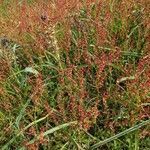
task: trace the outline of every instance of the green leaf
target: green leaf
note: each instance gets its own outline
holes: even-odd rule
[[[136,78],[133,76],[129,76],[131,77],[124,77],[118,80],[117,79],[117,83],[119,83],[123,82],[127,80],[134,80]]]
[[[101,141],[97,143],[90,147],[92,148],[89,149],[95,149],[105,144],[107,144],[107,143],[112,141],[118,139],[118,138],[130,133],[144,126],[149,124],[150,122],[150,118],[149,120],[143,121],[143,122],[136,125],[122,132],[120,132],[120,133],[113,136],[104,140],[105,141]]]
[[[19,129],[19,125],[21,120],[23,117],[25,113],[26,108],[28,105],[30,101],[30,99],[28,100],[27,101],[21,110],[17,118],[16,117],[16,122],[15,123],[18,129]]]
[[[54,132],[67,127],[73,124],[76,124],[77,122],[78,121],[74,121],[72,122],[67,123],[60,125],[59,125],[51,129],[50,129],[43,133],[43,136],[47,136],[49,134],[55,133]],[[31,144],[32,144],[42,136],[40,135],[39,135],[36,137],[37,138],[32,140],[28,143]]]
[[[38,71],[31,67],[27,67],[23,70],[28,73],[34,73],[32,74],[38,75],[40,73]]]

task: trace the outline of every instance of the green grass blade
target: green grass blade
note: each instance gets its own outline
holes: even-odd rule
[[[21,110],[17,118],[16,119],[15,125],[16,123],[18,130],[19,128],[19,124],[25,113],[26,108],[28,105],[30,101],[30,100],[29,98]]]
[[[76,124],[77,122],[78,121],[74,121],[72,122],[67,123],[60,125],[59,125],[51,129],[50,129],[43,133],[43,136],[47,136],[49,134],[54,133],[54,132],[67,127],[73,124]],[[42,136],[38,135],[36,138],[36,139],[31,140],[29,143],[30,144],[32,144]]]
[[[75,139],[72,138],[72,139],[76,146],[78,150],[86,150],[84,149],[79,145],[80,144],[76,142]]]
[[[136,125],[122,132],[120,132],[120,133],[113,136],[104,140],[105,141],[101,141],[97,143],[90,147],[92,148],[89,149],[94,149],[99,147],[105,144],[107,144],[107,143],[112,141],[120,137],[132,132],[144,126],[149,124],[150,122],[150,118],[149,120],[143,121],[143,122]]]
[[[38,123],[39,122],[43,121],[45,119],[50,115],[48,113],[46,116],[32,122],[28,125],[15,136],[8,142],[3,146],[1,150],[5,150],[6,149],[7,150],[9,145],[10,145],[14,142],[16,138],[20,136],[23,132],[32,126]]]
[[[67,149],[64,147],[67,147],[65,146],[69,144],[69,142],[66,142],[62,147],[60,150],[62,150]]]

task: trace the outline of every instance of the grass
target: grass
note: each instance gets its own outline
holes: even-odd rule
[[[73,0],[69,1],[33,1],[4,0],[0,2],[0,149],[41,150],[77,150],[105,149],[116,150],[124,149],[131,150],[148,150],[150,147],[149,129],[150,119],[150,109],[149,102],[150,96],[149,83],[150,79],[149,74],[150,58],[148,38],[149,38],[149,1],[130,1],[126,0],[122,1],[118,0],[88,1]]]
[[[150,123],[150,120],[146,120],[148,121],[143,121],[143,122],[137,125],[135,125],[135,126],[128,129],[124,131],[119,133],[119,134],[113,136],[103,141],[97,143],[92,146],[91,149],[94,149],[100,147],[102,145],[107,144],[107,143],[119,138],[120,137],[125,135],[138,129],[141,128],[141,127],[146,125]],[[135,149],[138,149],[138,145],[137,147],[138,142],[135,146]]]

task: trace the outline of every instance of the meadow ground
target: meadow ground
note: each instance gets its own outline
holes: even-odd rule
[[[94,149],[101,150],[150,150],[150,49],[149,42],[150,24],[149,15],[150,1],[146,0],[57,0],[51,1],[45,0],[0,0],[0,150],[90,150]]]

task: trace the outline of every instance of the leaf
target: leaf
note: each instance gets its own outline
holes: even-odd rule
[[[78,121],[75,121],[67,123],[60,125],[59,125],[51,129],[50,129],[43,133],[43,136],[48,136],[46,135],[51,134],[55,132],[56,131],[69,126],[73,124],[76,124],[77,122]],[[37,138],[32,140],[28,143],[31,144],[32,144],[42,136],[40,135],[39,135],[36,137]]]
[[[46,119],[49,115],[48,113],[45,117],[39,119],[32,122],[28,125],[15,136],[7,143],[0,149],[3,150],[8,149],[8,146],[14,142],[16,138],[20,136],[23,132],[32,126]],[[49,134],[54,133],[56,131],[69,126],[73,124],[76,124],[77,122],[78,121],[74,121],[72,122],[66,123],[55,127],[51,129],[50,129],[43,133],[43,136],[45,136]],[[41,135],[39,135],[36,137],[37,138],[32,140],[28,143],[31,144],[33,143],[41,137]],[[24,148],[24,146],[19,149],[19,150],[23,150]]]
[[[18,47],[19,49],[20,45],[14,44],[12,48],[12,51],[15,53],[17,49]]]
[[[142,122],[124,131],[119,133],[120,134],[117,134],[111,137],[106,139],[103,141],[101,141],[97,143],[90,147],[92,148],[89,149],[95,149],[105,144],[107,144],[107,143],[117,139],[118,138],[130,133],[144,126],[149,124],[150,123],[150,119],[147,120]]]
[[[75,139],[72,138],[73,141],[77,147],[78,150],[85,150],[79,145],[80,144],[76,142]]]
[[[29,124],[23,129],[19,132],[9,141],[1,148],[1,150],[5,150],[6,149],[7,150],[9,146],[10,145],[15,141],[17,137],[18,137],[25,131],[32,126],[46,119],[49,115],[48,113],[46,116],[34,121]]]
[[[124,77],[118,80],[117,79],[117,83],[119,83],[123,82],[127,80],[134,80],[136,78],[133,76],[129,76],[131,77]]]
[[[23,70],[28,73],[34,73],[32,74],[38,75],[40,73],[38,71],[31,67],[27,67]]]
[[[19,128],[19,124],[24,115],[26,108],[28,105],[30,101],[30,99],[28,100],[27,101],[21,110],[17,118],[16,119],[15,125],[16,123],[18,130]]]

